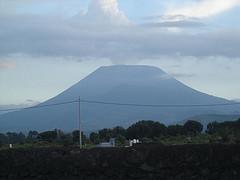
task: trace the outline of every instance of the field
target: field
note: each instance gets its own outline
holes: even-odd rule
[[[31,179],[51,179],[64,180],[70,179],[75,180],[80,179],[95,179],[99,180],[104,179],[124,180],[131,179],[150,179],[154,180],[169,179],[185,180],[196,179],[240,179],[240,145],[215,144],[181,145],[172,145],[143,144],[129,148],[96,148],[80,150],[76,148],[66,148],[60,147],[50,148],[23,148],[8,150],[0,150],[0,179],[22,179],[26,180]]]

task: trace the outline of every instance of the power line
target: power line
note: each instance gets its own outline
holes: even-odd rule
[[[162,107],[174,107],[178,108],[185,107],[210,107],[223,106],[227,106],[240,105],[240,103],[236,102],[230,103],[209,104],[170,104],[145,104],[127,103],[110,102],[102,101],[98,101],[84,100],[82,98],[80,102],[84,103],[93,104],[111,105],[118,106],[125,106],[144,107],[151,107],[155,108]],[[72,101],[68,101],[56,103],[50,104],[41,105],[37,105],[32,107],[20,108],[2,109],[1,108],[0,112],[14,111],[21,110],[34,109],[47,107],[64,105],[69,104],[76,103],[80,101],[78,100],[74,100]]]
[[[75,101],[68,101],[56,103],[43,105],[38,105],[30,107],[22,108],[16,108],[4,109],[0,109],[0,112],[9,111],[25,110],[30,109],[34,109],[47,107],[56,106],[70,104],[78,102],[78,100],[73,100]]]
[[[240,105],[240,103],[229,103],[213,104],[175,104],[177,105],[171,104],[141,104],[125,103],[118,103],[112,102],[96,101],[82,100],[80,101],[84,103],[97,104],[113,105],[120,106],[127,106],[144,107],[203,107],[220,106],[225,106]]]

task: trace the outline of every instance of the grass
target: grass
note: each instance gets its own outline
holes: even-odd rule
[[[238,137],[233,137],[229,135],[227,137],[219,135],[200,134],[192,137],[180,135],[176,136],[170,136],[156,137],[152,139],[148,138],[143,138],[142,142],[145,143],[157,143],[165,145],[174,145],[195,144],[203,144],[220,143],[224,143],[233,144],[240,143],[240,136]],[[65,147],[76,148],[80,147],[77,144],[73,145],[67,145],[63,143],[59,142],[53,142],[39,141],[37,142],[30,142],[15,144],[13,144],[13,149],[21,149],[42,148],[63,148]],[[83,144],[83,149],[91,149],[97,146],[94,145],[89,143],[84,145]],[[8,145],[0,145],[0,150],[5,150],[10,149]],[[117,147],[124,147],[124,145],[118,144],[117,143]]]

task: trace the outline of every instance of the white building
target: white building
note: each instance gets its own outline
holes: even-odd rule
[[[134,140],[129,140],[129,146],[131,147],[135,144],[139,144],[141,142],[137,139],[132,139]]]

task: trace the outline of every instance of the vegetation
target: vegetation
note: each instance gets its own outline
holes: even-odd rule
[[[105,142],[110,140],[110,138],[115,138],[117,146],[123,146],[128,145],[126,140],[135,139],[139,139],[143,143],[150,143],[173,144],[199,143],[203,144],[208,143],[240,143],[240,119],[232,122],[225,122],[221,123],[215,122],[209,123],[205,132],[203,132],[203,125],[196,121],[191,120],[187,121],[184,125],[174,125],[166,126],[158,122],[152,121],[140,121],[132,125],[126,129],[118,126],[111,129],[106,128],[98,131],[99,132],[92,132],[88,137],[82,133],[82,137],[83,143],[86,147],[90,147],[97,144],[101,142]],[[71,146],[78,145],[79,141],[79,132],[80,131],[76,130],[71,133],[65,133],[61,130],[55,129],[56,130],[41,132],[31,131],[26,135],[22,133],[8,132],[6,134],[0,133],[0,147],[4,148],[13,143],[15,147],[52,146]]]
[[[190,120],[186,122],[183,127],[183,133],[187,135],[194,136],[195,136],[202,132],[203,128],[203,125],[199,122]]]
[[[159,137],[165,135],[166,135],[167,129],[165,125],[158,122],[150,121],[141,121],[134,124],[127,129],[127,137],[130,139],[135,139],[150,138]]]

